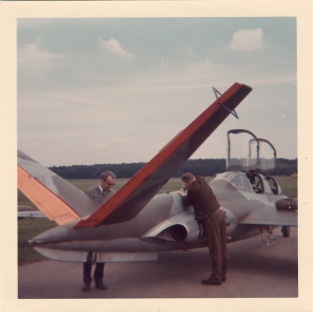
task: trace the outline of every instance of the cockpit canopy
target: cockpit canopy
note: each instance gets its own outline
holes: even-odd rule
[[[264,139],[256,137],[253,133],[247,130],[241,129],[235,129],[227,131],[228,147],[228,153],[226,161],[226,170],[229,171],[239,170],[240,171],[245,171],[249,169],[260,172],[268,172],[275,169],[276,165],[276,150],[274,146],[268,141]]]
[[[269,176],[265,176],[255,171],[248,170],[246,173],[239,171],[229,171],[222,173],[218,174],[210,183],[210,187],[216,188],[217,191],[223,189],[230,189],[249,192],[253,192],[259,194],[271,194],[278,195],[282,193],[281,188],[277,182],[273,177]]]

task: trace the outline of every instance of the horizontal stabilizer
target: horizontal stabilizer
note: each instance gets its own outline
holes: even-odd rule
[[[92,200],[83,192],[48,169],[32,159],[22,152],[18,150],[18,188],[26,197],[32,201],[34,205],[44,213],[49,219],[54,221],[58,224],[63,224],[80,218],[89,214],[96,209],[99,205]]]
[[[190,124],[173,139],[148,163],[139,171],[103,205],[85,220],[81,220],[75,227],[82,227],[97,226],[101,224],[107,224],[126,221],[136,216],[141,210],[161,188],[171,177],[172,175],[200,146],[211,134],[237,106],[247,95],[252,89],[248,86],[243,84],[235,83]]]

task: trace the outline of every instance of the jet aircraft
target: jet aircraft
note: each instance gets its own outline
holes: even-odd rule
[[[238,118],[235,108],[253,89],[245,84],[234,83],[223,95],[214,89],[217,99],[201,114],[175,137],[104,204],[100,206],[80,190],[22,152],[18,150],[18,187],[50,220],[54,220],[59,225],[31,239],[29,243],[41,254],[51,259],[63,261],[95,261],[100,262],[156,260],[159,252],[175,250],[188,250],[207,246],[202,231],[195,219],[192,207],[183,207],[178,191],[155,195],[174,173],[199,147],[224,120],[230,114]],[[269,142],[240,129],[227,134],[247,134],[251,136],[248,142],[248,155],[246,159],[231,157],[229,148],[227,171],[216,176],[210,184],[226,214],[227,224],[227,236],[229,242],[244,239],[261,233],[265,243],[272,243],[271,228],[277,226],[289,227],[297,225],[297,205],[281,193],[281,188],[273,177],[263,175],[261,171],[271,166],[275,158],[264,159],[260,152],[260,146],[265,143],[271,147]]]

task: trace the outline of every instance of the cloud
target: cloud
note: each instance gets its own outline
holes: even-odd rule
[[[64,58],[64,56],[59,54],[55,54],[41,49],[38,43],[30,43],[23,46],[18,52],[18,64],[19,68],[28,70],[34,74],[38,74],[47,70],[54,68],[57,60]]]
[[[232,41],[230,44],[229,48],[233,50],[244,51],[253,51],[261,49],[263,44],[263,36],[264,38],[263,30],[259,28],[251,30],[246,29],[242,29],[233,34]]]
[[[117,138],[112,138],[111,142],[112,140],[112,142],[123,143],[132,143],[133,140],[131,138],[123,137],[115,137]]]
[[[120,56],[122,57],[129,58],[129,59],[134,57],[134,55],[129,52],[122,47],[120,43],[116,40],[112,38],[106,41],[101,39],[98,40],[100,47],[104,49],[110,53],[114,55]]]

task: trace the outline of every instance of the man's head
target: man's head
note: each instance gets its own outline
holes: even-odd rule
[[[108,190],[113,186],[115,185],[115,179],[116,177],[114,173],[110,171],[104,171],[100,176],[100,185],[102,188],[102,189],[107,191]]]
[[[184,173],[181,178],[181,179],[184,183],[186,189],[188,189],[191,185],[194,180],[195,180],[195,176],[193,174],[186,172],[188,173]]]

